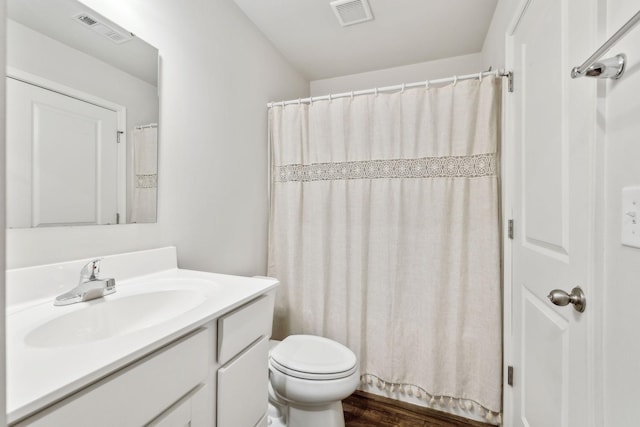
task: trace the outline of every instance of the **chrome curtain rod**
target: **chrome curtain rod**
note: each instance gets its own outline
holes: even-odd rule
[[[158,124],[156,123],[152,123],[145,125],[141,125],[135,126],[135,129],[139,130],[147,128],[157,128],[158,126]]]
[[[287,105],[307,103],[305,104],[310,104],[316,101],[331,100],[338,98],[352,97],[364,95],[377,94],[380,92],[391,92],[402,91],[413,88],[422,87],[428,88],[432,85],[451,83],[455,83],[462,80],[479,79],[491,75],[505,77],[509,77],[509,91],[512,91],[512,72],[508,72],[503,70],[496,70],[494,71],[485,71],[473,74],[463,75],[439,79],[383,87],[356,91],[305,98],[301,98],[294,100],[267,103],[268,108],[279,106],[283,107]]]
[[[640,11],[639,11],[617,31],[580,66],[572,68],[571,77],[575,79],[583,76],[603,78],[610,78],[617,79],[621,77],[625,70],[626,55],[621,54],[599,61],[600,58],[606,53],[622,38],[640,22]]]

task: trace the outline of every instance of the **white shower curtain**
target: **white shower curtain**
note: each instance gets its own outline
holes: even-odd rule
[[[324,335],[348,346],[359,356],[363,383],[421,398],[432,404],[459,405],[495,421],[501,409],[501,300],[497,157],[501,93],[499,77],[487,77],[441,87],[407,90],[402,93],[370,95],[269,108],[269,121],[272,167],[268,273],[282,282],[277,299],[274,337],[303,333]]]
[[[129,222],[136,223],[151,223],[156,222],[157,214],[157,182],[158,178],[157,171],[157,145],[158,135],[156,127],[135,128],[132,133],[133,149],[134,185],[133,191],[131,215]]]

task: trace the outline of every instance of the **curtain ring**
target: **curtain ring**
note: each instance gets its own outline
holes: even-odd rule
[[[405,83],[402,83],[401,92],[402,93],[406,92],[405,91]]]
[[[300,104],[301,106],[301,98],[298,98],[297,102],[299,106]]]
[[[454,75],[453,85],[454,87],[457,83],[458,77],[457,75]]]
[[[480,81],[481,81],[483,77],[483,73],[481,71],[478,76],[479,80]]]
[[[426,90],[430,89],[430,82],[431,81],[427,80],[425,82],[425,89],[428,89]]]
[[[281,106],[284,108],[286,105],[285,101],[281,101]]]
[[[351,91],[350,95],[351,97],[352,102],[354,98],[354,91]]]
[[[330,94],[329,95],[329,100],[331,104],[333,98],[331,97],[334,95]]]
[[[375,88],[374,92],[376,97],[378,96],[378,88]]]

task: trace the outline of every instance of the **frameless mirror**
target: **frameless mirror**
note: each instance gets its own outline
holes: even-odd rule
[[[157,145],[159,108],[158,91],[158,50],[76,0],[7,0],[7,227],[12,228],[156,222],[157,176]]]

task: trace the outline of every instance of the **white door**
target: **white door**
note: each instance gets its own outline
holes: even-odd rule
[[[594,50],[594,0],[529,0],[511,35],[509,53],[515,79],[515,92],[509,95],[511,120],[506,144],[512,151],[511,201],[514,223],[514,239],[512,243],[512,356],[514,372],[512,395],[513,415],[506,420],[506,426],[557,427],[582,427],[590,425],[588,341],[590,308],[588,303],[593,273],[589,262],[593,247],[594,201],[592,153],[596,134],[596,82],[591,79],[571,80],[569,71]],[[551,290],[558,288],[569,292],[578,285],[586,293],[586,310],[580,314],[571,304],[563,307],[553,305],[547,297]]]
[[[7,77],[7,224],[9,228],[93,224],[116,224],[117,202],[117,113],[80,100]]]

